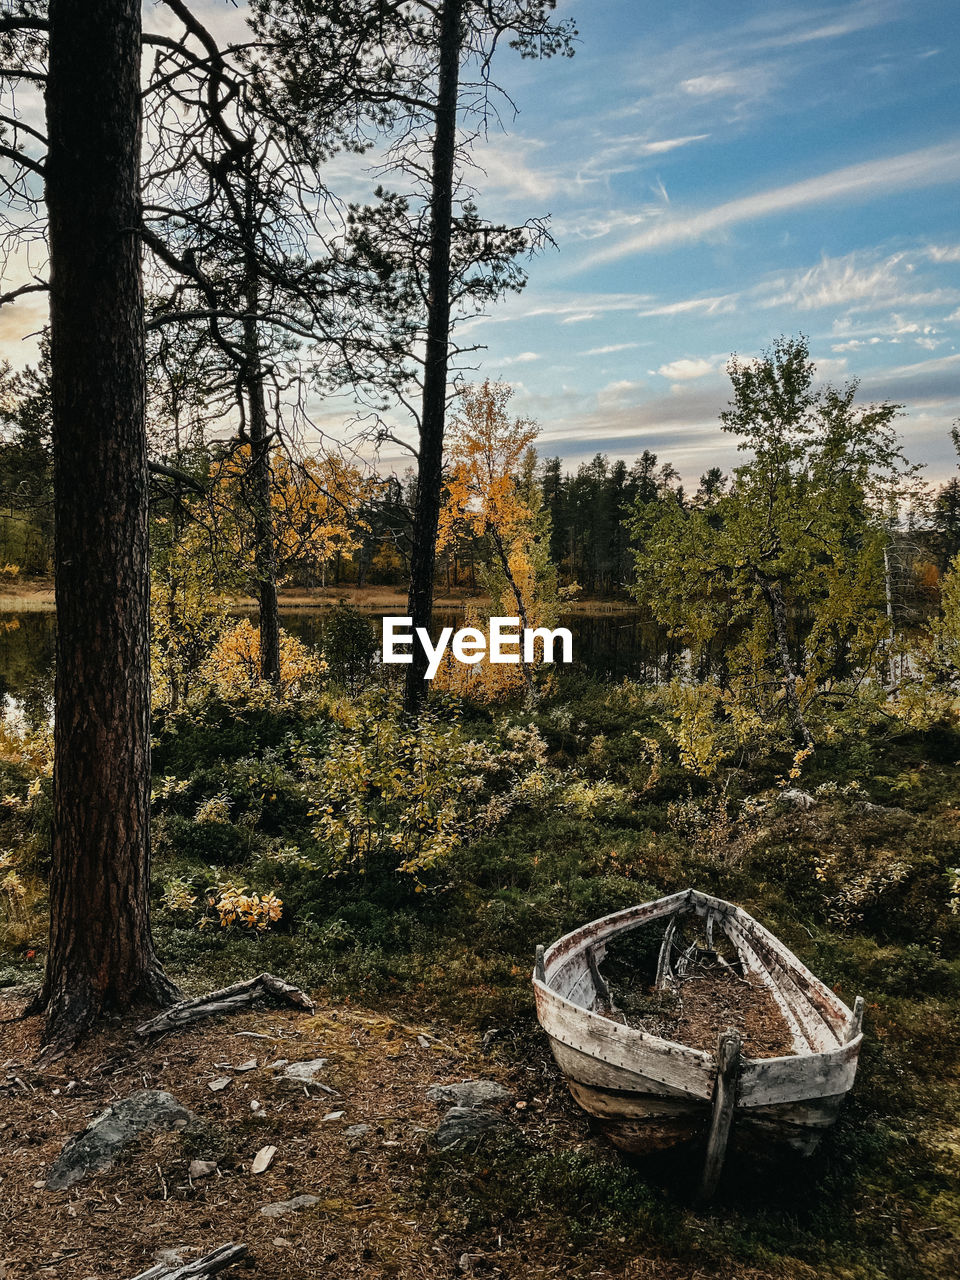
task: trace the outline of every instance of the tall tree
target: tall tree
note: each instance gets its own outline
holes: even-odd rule
[[[688,507],[670,490],[651,501],[640,499],[635,524],[638,598],[649,604],[660,621],[698,651],[726,628],[735,631],[740,643],[729,646],[727,659],[737,691],[769,710],[765,691],[772,681],[793,732],[804,748],[814,748],[804,709],[831,676],[875,664],[888,632],[884,591],[883,554],[888,512],[910,485],[916,470],[905,462],[893,423],[901,406],[855,404],[857,385],[817,387],[806,338],[780,338],[756,361],[733,359],[728,367],[735,397],[720,419],[723,429],[735,434],[749,459],[736,469],[728,490],[717,487],[710,505]]]
[[[46,188],[51,268],[51,373],[54,450],[56,599],[58,617],[50,943],[44,984],[34,1007],[47,1009],[46,1041],[68,1041],[107,1008],[123,1008],[140,999],[164,1004],[177,996],[154,953],[149,921],[149,806],[150,802],[148,480],[145,416],[145,365],[140,243],[140,0],[50,0]]]
[[[325,116],[330,101],[341,99],[345,83],[370,120],[387,130],[390,144],[385,164],[416,184],[425,206],[413,269],[423,290],[422,373],[418,414],[418,466],[408,606],[414,626],[429,626],[432,612],[437,530],[442,498],[442,462],[450,370],[451,293],[458,275],[452,268],[457,204],[463,205],[462,170],[472,142],[497,116],[492,66],[499,44],[506,42],[526,58],[573,53],[574,24],[551,21],[557,0],[448,0],[369,4],[357,0],[253,0],[261,23],[286,63],[287,91],[294,114]],[[425,696],[426,656],[418,651],[407,669],[404,704],[415,713]]]

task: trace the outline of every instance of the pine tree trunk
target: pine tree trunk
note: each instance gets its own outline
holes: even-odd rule
[[[275,549],[275,536],[271,496],[270,432],[268,427],[264,379],[258,331],[259,277],[254,261],[248,263],[246,288],[248,317],[244,320],[244,355],[246,363],[244,378],[248,412],[248,429],[251,445],[250,481],[253,524],[255,575],[259,612],[260,646],[260,673],[263,680],[276,684],[280,678],[279,623]]]
[[[46,1042],[69,1043],[107,1008],[124,1008],[140,998],[166,1003],[178,996],[155,957],[149,925],[149,804],[150,800],[148,483],[145,423],[145,362],[139,238],[140,0],[52,0],[50,7],[47,191],[51,269],[51,345],[54,452],[57,642],[55,709],[54,819],[50,892],[50,938],[45,981],[33,1008],[47,1008]]]
[[[446,405],[450,316],[450,259],[456,148],[457,110],[463,0],[445,0],[441,21],[436,126],[432,152],[432,178],[427,333],[419,445],[418,476],[413,531],[408,611],[414,628],[431,626],[437,535],[442,493],[442,468]],[[413,645],[413,661],[407,668],[404,703],[407,711],[415,715],[425,697],[427,658],[422,646]]]

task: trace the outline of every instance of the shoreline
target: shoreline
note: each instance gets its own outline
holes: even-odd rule
[[[406,610],[407,595],[402,588],[345,586],[340,588],[300,588],[280,589],[278,596],[280,610],[328,610],[343,602],[361,610],[381,613]],[[55,596],[52,582],[46,581],[0,584],[0,613],[55,612]],[[561,614],[594,613],[636,613],[641,606],[630,600],[602,598],[588,598],[562,603]],[[433,607],[438,611],[465,610],[469,604],[484,604],[488,599],[485,595],[459,591],[439,593]],[[227,597],[228,608],[247,611],[257,609],[256,601],[250,596]]]

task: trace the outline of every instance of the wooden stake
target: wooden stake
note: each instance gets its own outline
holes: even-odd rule
[[[741,1035],[735,1028],[727,1028],[719,1037],[717,1055],[718,1068],[712,1103],[712,1114],[706,1154],[698,1198],[701,1204],[709,1202],[715,1193],[723,1167],[732,1126],[741,1054]]]
[[[850,1043],[853,1040],[860,1034],[864,1009],[864,998],[861,996],[857,996],[851,1018],[846,1028],[844,1036],[844,1044]]]
[[[535,970],[535,975],[538,980],[545,983],[545,975],[544,952],[545,950],[543,945],[537,945],[536,951]]]

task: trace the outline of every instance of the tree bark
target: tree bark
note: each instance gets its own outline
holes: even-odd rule
[[[796,734],[807,749],[814,751],[814,742],[804,719],[796,687],[796,674],[791,657],[786,612],[782,589],[779,582],[771,580],[759,574],[757,580],[771,613],[776,643],[783,672],[783,685],[790,721]]]
[[[260,673],[263,680],[276,684],[280,678],[279,624],[274,525],[271,498],[270,434],[267,418],[265,389],[258,330],[259,276],[255,261],[251,259],[247,267],[246,299],[247,315],[244,321],[244,382],[248,412],[248,429],[251,445],[250,473],[256,586],[259,610],[260,646]]]
[[[50,294],[55,506],[55,585],[57,612],[54,795],[49,951],[43,987],[33,1008],[47,1008],[46,1043],[69,1043],[107,1008],[124,1008],[140,998],[167,1004],[178,995],[155,957],[149,925],[149,805],[150,801],[148,484],[145,421],[145,364],[140,251],[140,0],[52,0],[50,7],[47,190],[51,270]]]
[[[522,631],[525,634],[529,626],[526,610],[523,601],[522,594],[510,567],[508,555],[498,531],[491,527],[492,540],[505,576],[514,596]],[[537,704],[538,698],[530,667],[523,657],[523,645],[521,641],[520,663],[526,694],[526,704],[529,710]]]
[[[437,535],[442,493],[442,469],[446,406],[450,318],[450,261],[463,0],[445,0],[441,18],[435,136],[433,141],[427,331],[419,444],[418,475],[413,530],[408,610],[414,628],[431,626]],[[413,661],[407,668],[404,704],[408,713],[417,714],[426,693],[427,657],[421,645],[413,645]]]

